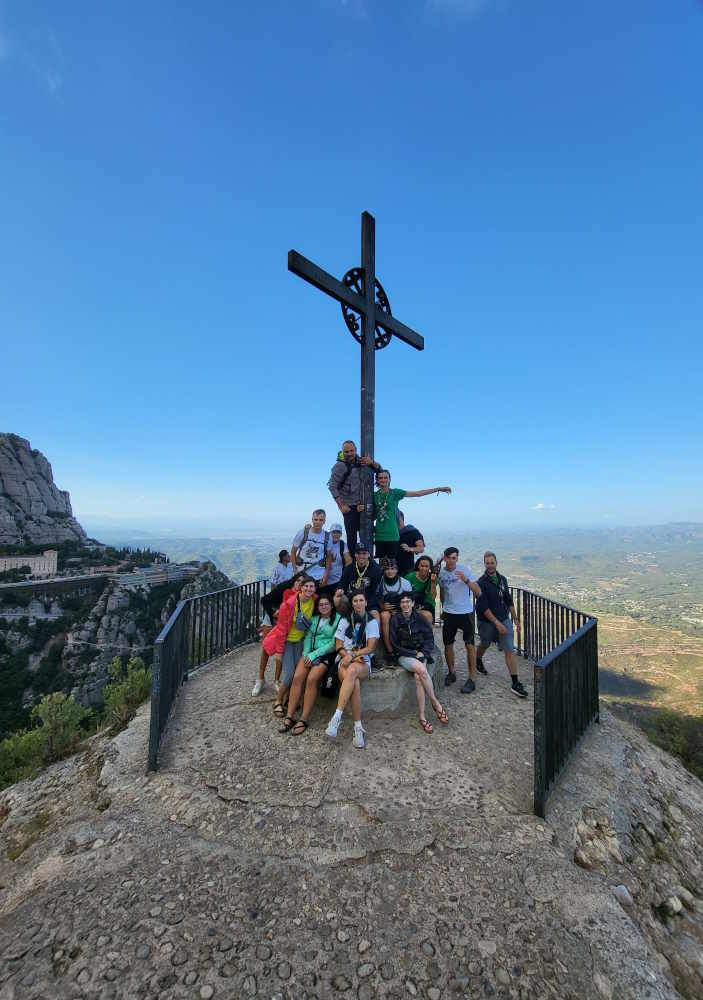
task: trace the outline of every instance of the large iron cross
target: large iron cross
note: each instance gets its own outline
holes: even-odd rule
[[[361,346],[361,454],[374,456],[375,390],[375,351],[384,348],[394,335],[416,349],[424,350],[424,338],[392,316],[388,298],[375,273],[375,219],[369,212],[363,212],[361,219],[361,266],[348,270],[341,282],[292,249],[288,255],[288,269],[341,303],[342,311],[347,327]],[[370,467],[363,467],[362,472],[364,510],[361,519],[361,538],[373,552],[373,477]]]

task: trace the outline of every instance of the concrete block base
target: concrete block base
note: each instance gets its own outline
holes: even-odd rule
[[[374,665],[373,676],[361,683],[362,716],[374,714],[395,716],[418,710],[414,676],[400,666],[394,667],[385,666],[381,670],[382,654],[379,658],[379,670]],[[442,686],[445,673],[444,657],[441,649],[435,646],[433,655],[434,661],[431,670],[435,690],[439,692]]]

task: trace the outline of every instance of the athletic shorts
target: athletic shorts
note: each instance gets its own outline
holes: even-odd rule
[[[443,642],[445,646],[453,644],[458,630],[461,629],[463,635],[464,643],[469,644],[473,643],[475,634],[473,613],[455,614],[444,612],[443,617],[443,627],[442,632],[443,638]]]
[[[500,634],[494,623],[484,620],[479,620],[478,625],[479,636],[481,644],[485,646],[490,646],[494,641],[498,646],[499,650],[506,652],[514,652],[514,632],[512,619],[508,618],[502,623],[506,628],[508,632],[504,635]]]

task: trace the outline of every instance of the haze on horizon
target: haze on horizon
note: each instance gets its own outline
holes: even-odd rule
[[[359,263],[359,215],[364,208],[376,216],[376,268],[395,315],[425,335],[423,354],[394,341],[377,355],[376,457],[392,470],[393,484],[411,489],[450,483],[455,494],[405,502],[408,518],[428,528],[458,525],[516,527],[641,525],[703,520],[703,465],[700,461],[703,184],[699,98],[703,84],[703,7],[692,1],[668,6],[649,0],[564,6],[555,0],[356,3],[314,0],[307,5],[210,3],[206,11],[157,1],[138,11],[76,1],[61,5],[0,0],[0,117],[8,155],[0,162],[2,386],[0,428],[26,437],[51,460],[57,485],[70,491],[76,516],[83,522],[243,530],[290,530],[319,505],[334,513],[325,484],[342,438],[359,436],[359,352],[334,302],[286,272],[286,253],[292,246],[337,276]],[[361,114],[359,79],[373,82],[372,148],[353,125]]]

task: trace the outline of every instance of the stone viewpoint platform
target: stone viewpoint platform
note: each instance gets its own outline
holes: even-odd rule
[[[67,998],[266,998],[272,1000],[405,998],[625,998],[635,1000],[698,996],[703,973],[701,881],[703,786],[676,763],[605,712],[576,750],[551,797],[548,823],[532,816],[532,680],[527,664],[521,663],[529,700],[512,697],[503,658],[490,653],[474,694],[465,697],[458,690],[467,673],[464,656],[458,653],[458,684],[439,692],[451,721],[427,737],[417,724],[415,712],[366,717],[367,748],[355,751],[347,718],[335,743],[322,731],[333,706],[322,698],[304,737],[278,735],[270,688],[257,701],[250,698],[259,647],[249,647],[201,669],[185,686],[164,739],[159,772],[145,774],[149,706],[116,738],[96,737],[90,750],[0,794],[0,1000]]]

